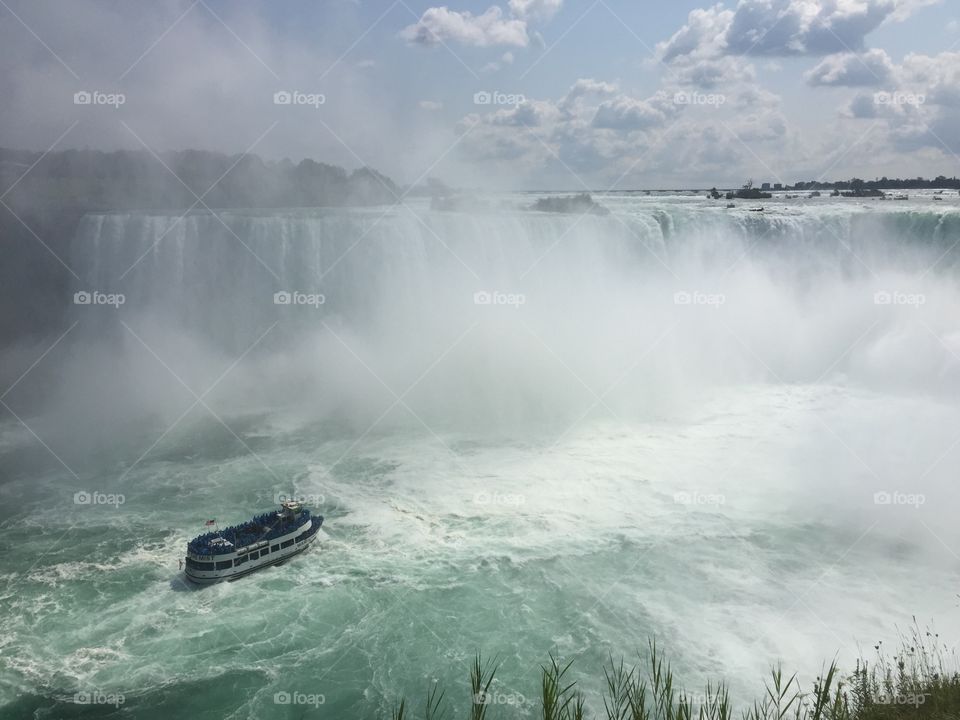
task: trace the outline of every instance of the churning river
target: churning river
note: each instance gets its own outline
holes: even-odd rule
[[[416,704],[434,680],[444,686],[458,718],[469,704],[468,668],[476,651],[501,658],[492,717],[535,717],[540,665],[552,653],[567,661],[596,711],[607,655],[632,657],[655,637],[691,690],[708,678],[729,680],[738,703],[753,699],[769,666],[781,659],[808,683],[837,652],[845,667],[916,618],[954,641],[958,636],[960,409],[960,207],[919,194],[907,202],[822,199],[740,202],[734,210],[697,196],[616,194],[595,197],[610,215],[527,211],[532,196],[503,196],[470,211],[432,211],[427,202],[359,210],[86,215],[76,230],[71,261],[83,279],[65,301],[71,329],[38,365],[56,373],[28,373],[4,400],[22,421],[6,414],[0,429],[0,715],[15,717],[370,718],[381,716],[404,694]],[[209,518],[228,526],[270,509],[281,497],[299,497],[326,518],[319,542],[294,560],[238,581],[196,590],[183,582],[177,559]],[[56,338],[25,354],[24,371]],[[17,403],[27,389],[43,395],[42,404]]]

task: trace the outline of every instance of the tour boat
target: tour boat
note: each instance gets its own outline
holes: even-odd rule
[[[203,584],[236,579],[268,566],[276,565],[305,550],[315,539],[323,521],[323,516],[313,515],[297,501],[287,501],[282,503],[279,511],[260,515],[242,524],[203,534],[188,543],[184,571],[191,581]]]

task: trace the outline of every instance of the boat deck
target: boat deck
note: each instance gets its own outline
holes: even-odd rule
[[[275,513],[266,513],[255,517],[249,521],[217,531],[203,534],[188,543],[188,551],[199,556],[213,556],[234,552],[239,548],[263,541],[275,539],[291,532],[305,523],[311,517],[310,510],[303,509],[294,516],[290,517]]]

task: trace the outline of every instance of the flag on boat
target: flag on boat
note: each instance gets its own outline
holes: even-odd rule
[[[205,525],[208,526],[215,525],[216,523],[216,519],[206,520]]]

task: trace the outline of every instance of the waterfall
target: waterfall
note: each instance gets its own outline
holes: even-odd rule
[[[515,209],[471,213],[432,211],[423,206],[355,210],[227,211],[187,215],[96,213],[81,220],[72,248],[85,287],[124,295],[122,314],[133,327],[148,317],[226,357],[236,357],[275,324],[268,339],[253,354],[281,357],[263,376],[303,387],[322,388],[323,402],[355,407],[363,385],[383,384],[398,394],[429,367],[432,383],[416,388],[425,405],[446,416],[453,402],[468,414],[565,416],[613,385],[616,390],[604,403],[628,411],[661,409],[716,383],[811,381],[827,375],[895,385],[959,384],[956,367],[947,361],[958,340],[960,305],[950,247],[960,238],[960,215],[911,208],[867,209],[855,205],[789,206],[761,213],[681,201],[610,198],[611,215],[563,215]],[[112,315],[75,307],[87,330],[122,336]],[[343,369],[362,357],[376,377]]]

